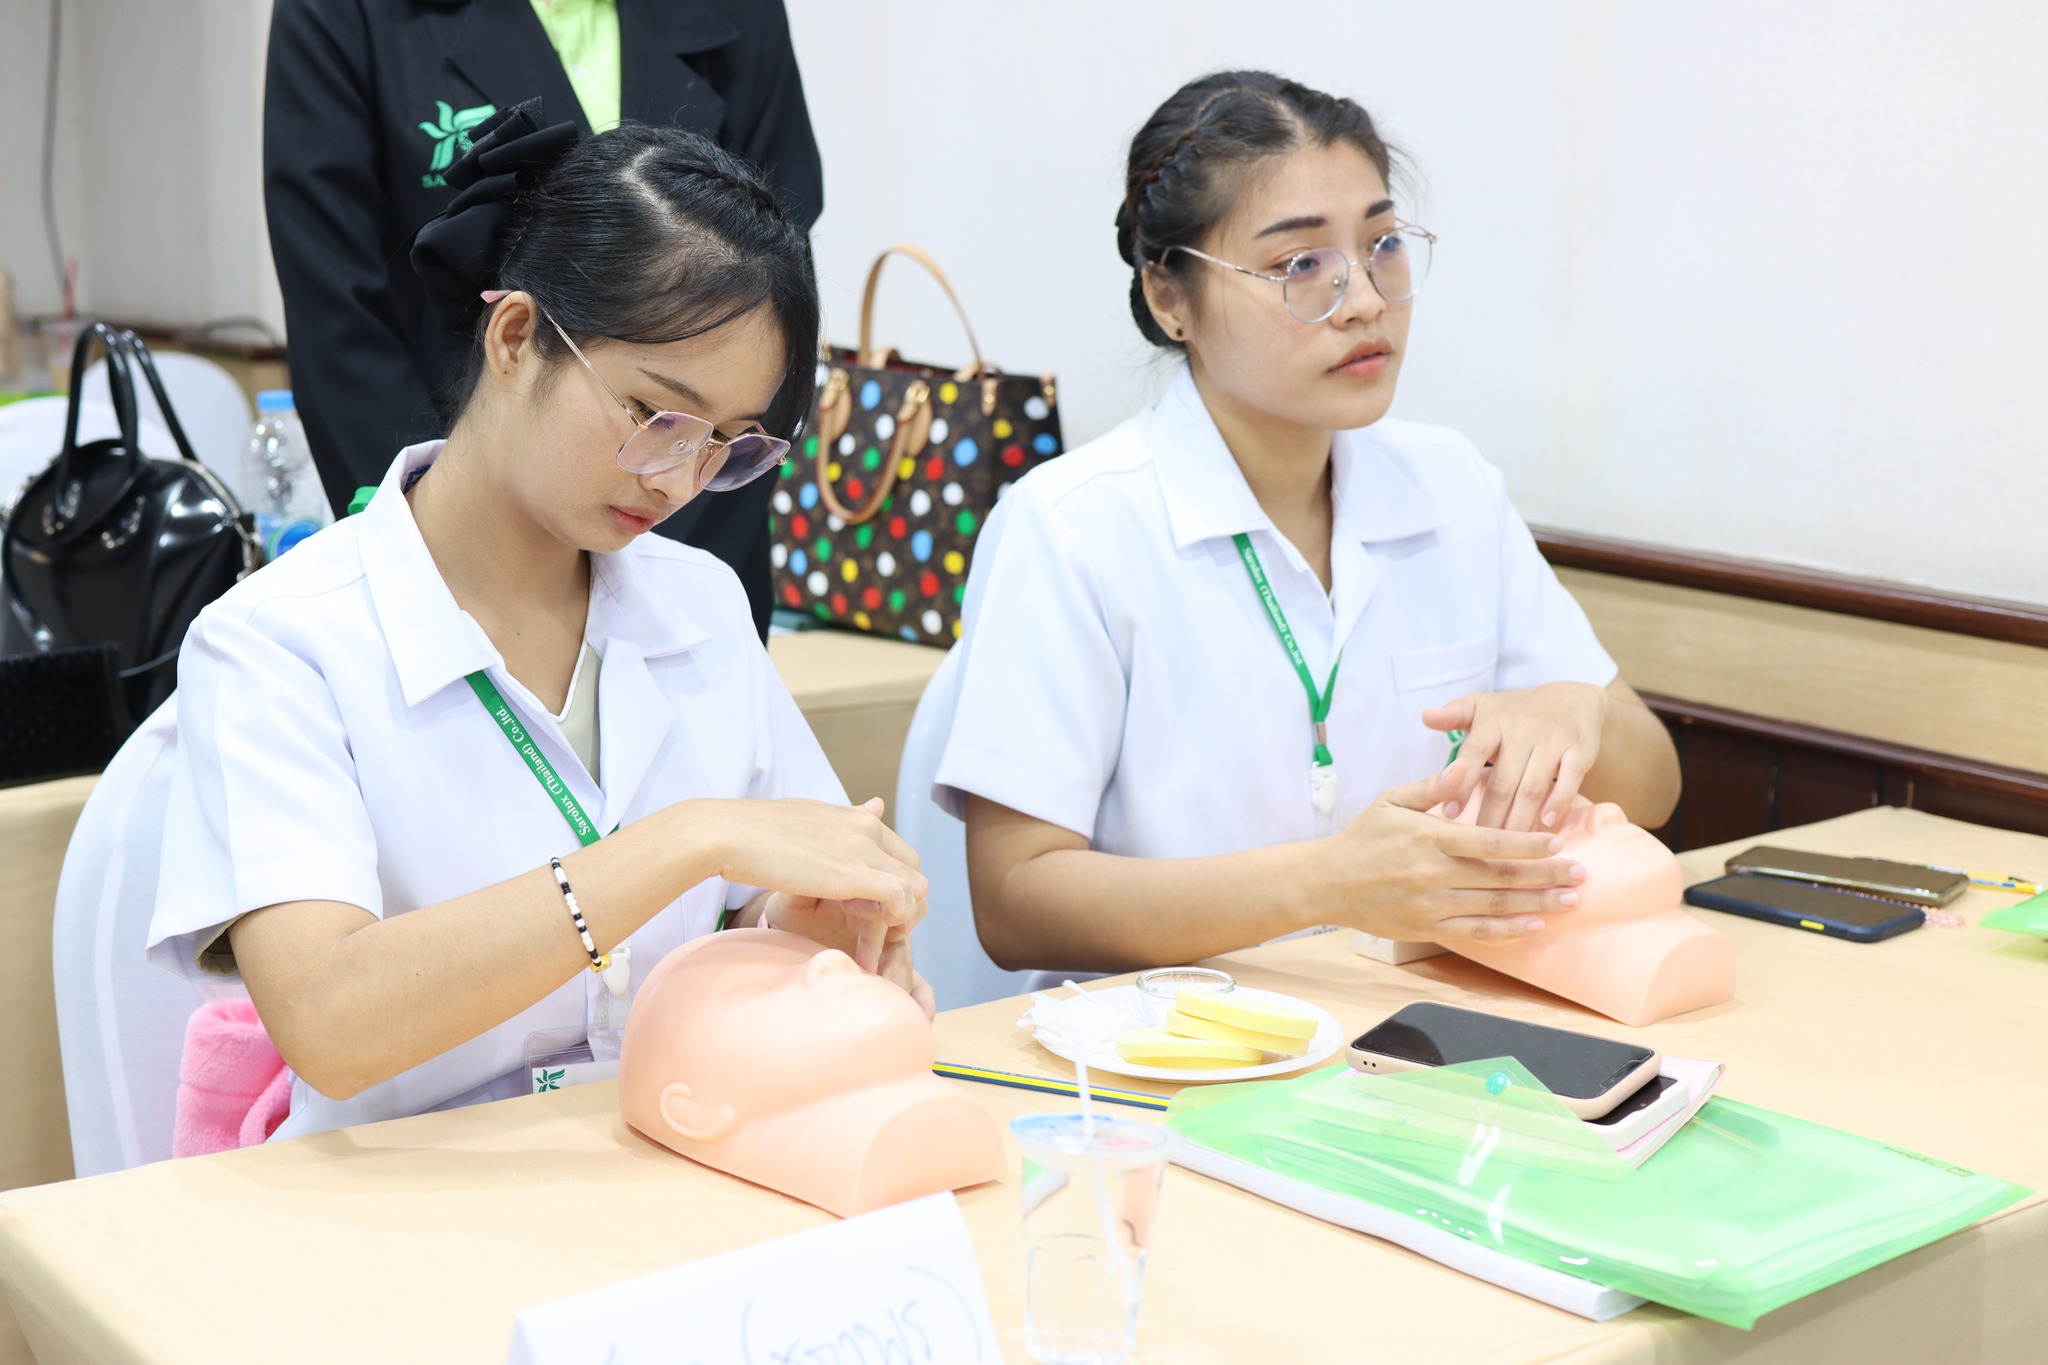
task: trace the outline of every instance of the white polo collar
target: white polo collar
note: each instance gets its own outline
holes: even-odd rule
[[[407,447],[394,460],[371,503],[358,515],[365,578],[408,705],[415,705],[471,673],[503,664],[501,656],[477,622],[456,603],[423,541],[403,491],[410,475],[434,462],[445,442],[431,441]],[[675,601],[656,601],[645,589],[645,573],[632,546],[618,552],[592,555],[593,587],[587,638],[605,655],[610,640],[629,641],[642,658],[653,658],[689,649],[710,637]]]
[[[1151,411],[1148,433],[1176,547],[1183,550],[1201,541],[1275,528],[1255,497],[1195,387],[1189,367],[1183,363],[1163,397]],[[1449,517],[1391,456],[1369,427],[1336,433],[1332,448],[1334,521],[1333,539],[1364,543],[1402,539],[1447,525]]]

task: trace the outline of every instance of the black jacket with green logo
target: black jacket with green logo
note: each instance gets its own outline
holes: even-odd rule
[[[467,131],[493,111],[539,95],[548,120],[571,118],[588,128],[576,95],[529,0],[277,0],[273,13],[265,97],[264,172],[269,234],[285,305],[295,401],[330,500],[344,508],[356,487],[377,483],[401,446],[442,434],[431,395],[457,380],[466,348],[435,325],[407,257],[411,238],[452,196],[440,175],[467,146]],[[822,209],[822,174],[781,0],[619,0],[622,117],[698,130],[762,169],[787,207],[808,227]],[[661,526],[662,532],[711,550],[739,570],[764,632],[768,613],[766,502],[775,480],[764,478],[735,493],[699,498]]]

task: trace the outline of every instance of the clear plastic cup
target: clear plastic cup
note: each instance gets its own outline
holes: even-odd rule
[[[1154,969],[1138,974],[1135,984],[1144,1002],[1148,1018],[1154,1026],[1164,1025],[1168,1014],[1175,1008],[1178,995],[1183,990],[1209,991],[1219,994],[1235,991],[1234,977],[1218,969],[1184,966]]]
[[[1044,1365],[1122,1365],[1133,1348],[1146,1259],[1173,1134],[1157,1125],[1098,1116],[1091,1123],[1079,1113],[1044,1113],[1010,1121],[1022,1151],[1022,1219],[1026,1250],[1025,1341],[1029,1358]]]

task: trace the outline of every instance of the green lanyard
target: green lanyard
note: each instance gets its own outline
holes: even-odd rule
[[[1263,570],[1262,564],[1247,534],[1234,535],[1234,541],[1254,586],[1307,695],[1313,730],[1313,763],[1316,768],[1330,768],[1334,760],[1327,745],[1326,722],[1332,701],[1335,682],[1342,655],[1339,650],[1323,690],[1319,692],[1282,609]]]
[[[582,845],[588,847],[603,837],[530,737],[482,669],[466,676],[466,680],[519,755],[525,760],[542,787],[556,804]],[[367,508],[378,490],[375,485],[357,488],[347,513],[353,516]]]
[[[567,786],[560,778],[484,672],[480,669],[465,678],[487,711],[497,723],[517,753],[525,760],[543,789],[548,793],[583,846],[589,846],[599,841],[602,836]]]

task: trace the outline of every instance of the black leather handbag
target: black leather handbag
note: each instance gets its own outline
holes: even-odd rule
[[[121,738],[171,694],[176,684],[175,666],[187,629],[200,610],[262,562],[252,522],[228,488],[194,456],[146,348],[136,336],[101,323],[80,334],[72,364],[64,445],[50,465],[23,488],[0,536],[9,653],[39,653],[112,644],[117,668],[116,725]],[[121,435],[80,444],[77,437],[83,376],[96,341],[107,352],[109,388]],[[139,447],[134,377],[137,371],[149,385],[181,458],[167,461],[144,456]],[[48,670],[18,669],[11,677],[0,659],[0,693],[51,675]],[[32,713],[61,715],[68,708],[43,706]]]

